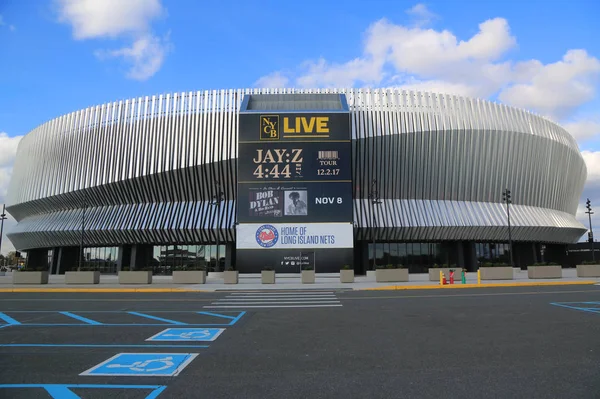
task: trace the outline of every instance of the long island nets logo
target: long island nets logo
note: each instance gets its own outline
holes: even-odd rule
[[[279,140],[279,115],[260,115],[260,140]]]
[[[277,230],[274,226],[267,224],[261,226],[257,229],[255,237],[257,243],[261,246],[265,248],[269,248],[274,246],[278,242],[279,234]]]

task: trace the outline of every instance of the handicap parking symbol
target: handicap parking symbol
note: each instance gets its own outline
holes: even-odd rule
[[[159,333],[145,340],[148,341],[213,341],[217,339],[225,329],[219,328],[167,328]]]
[[[199,354],[189,353],[120,353],[80,374],[82,376],[176,376]]]

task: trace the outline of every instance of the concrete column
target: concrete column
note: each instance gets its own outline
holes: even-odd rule
[[[41,269],[45,270],[49,269],[48,266],[48,248],[39,248],[37,249],[32,249],[27,251],[27,257],[26,264],[28,268],[37,269],[41,270]]]
[[[123,269],[124,268],[129,268],[131,259],[131,245],[122,245],[118,247],[117,260],[117,273]]]
[[[130,261],[131,270],[140,270],[151,266],[153,246],[144,244],[138,244],[132,246],[131,250],[131,254]]]
[[[52,254],[50,273],[53,274],[58,274],[58,267],[59,253],[60,249],[59,247],[55,247],[54,249],[53,247],[53,256]]]
[[[226,243],[225,246],[225,261],[224,266],[226,271],[232,264],[232,259],[233,255],[235,252],[234,243]]]
[[[476,250],[474,242],[465,242],[464,245],[464,255],[465,253],[464,268],[468,270],[466,271],[473,272],[476,270],[477,261],[476,256]]]
[[[58,261],[57,274],[64,274],[65,271],[77,270],[79,258],[79,247],[60,247],[58,254]]]

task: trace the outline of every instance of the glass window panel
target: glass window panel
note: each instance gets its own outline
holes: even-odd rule
[[[384,260],[383,255],[383,244],[381,243],[376,243],[376,259],[377,257],[376,264],[379,265],[383,265]]]
[[[389,244],[390,248],[390,263],[395,264],[400,264],[401,262],[400,258],[399,257],[398,248],[399,244],[397,243],[391,243]]]

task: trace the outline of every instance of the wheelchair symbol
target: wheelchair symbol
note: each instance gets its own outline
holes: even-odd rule
[[[127,368],[133,371],[144,372],[153,372],[168,369],[174,366],[173,357],[169,356],[168,357],[155,359],[150,359],[143,361],[136,361],[129,365],[114,364],[110,364],[105,367],[109,368]],[[162,363],[162,366],[158,366],[158,365],[153,368],[147,368],[150,364],[155,362],[158,363]]]
[[[168,333],[162,334],[162,337],[171,337],[183,339],[195,339],[208,338],[213,334],[208,330],[197,330],[199,331],[194,331],[186,332],[178,334],[170,334]]]

